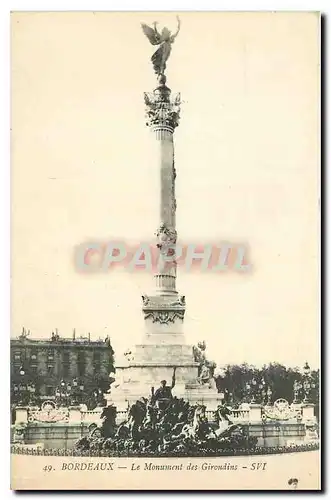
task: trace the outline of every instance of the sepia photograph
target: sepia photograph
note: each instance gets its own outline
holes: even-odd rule
[[[320,300],[320,13],[314,12],[25,12],[11,12],[11,330],[10,347],[11,489],[25,490],[320,490],[320,365],[321,361]]]

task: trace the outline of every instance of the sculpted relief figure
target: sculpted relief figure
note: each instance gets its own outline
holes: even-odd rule
[[[197,343],[197,346],[193,346],[193,350],[194,356],[195,361],[200,363],[202,365],[201,366],[205,363],[206,357],[205,351],[206,349],[206,345],[205,341],[204,341]]]
[[[170,247],[176,244],[177,238],[177,233],[175,229],[169,227],[164,223],[163,222],[155,233],[157,238],[158,239],[157,248],[159,248],[160,252],[165,254],[167,255],[170,250]]]
[[[211,376],[210,371],[206,363],[205,363],[201,366],[200,377],[199,375],[199,380],[202,385],[207,384],[209,383]]]
[[[143,295],[142,296],[143,305],[146,306],[150,304],[150,300],[148,296],[145,294]]]
[[[206,354],[206,341],[202,341],[197,344],[198,345],[193,347],[193,353],[195,361],[199,363],[199,373],[198,380],[201,385],[208,384],[210,388],[216,389],[216,383],[214,377],[214,372],[216,367],[216,363],[207,359]]]
[[[128,363],[129,362],[130,362],[134,360],[134,356],[131,350],[129,349],[127,349],[124,353],[124,357]]]

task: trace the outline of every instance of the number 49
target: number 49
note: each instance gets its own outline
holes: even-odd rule
[[[43,467],[43,471],[48,472],[50,472],[52,469],[53,471],[53,469],[52,465],[45,465],[47,466]]]

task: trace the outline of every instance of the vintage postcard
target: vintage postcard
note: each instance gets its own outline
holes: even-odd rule
[[[12,320],[11,325],[11,488],[17,490],[320,490],[320,300],[319,295],[320,225],[320,14],[315,12],[12,12],[11,21]]]

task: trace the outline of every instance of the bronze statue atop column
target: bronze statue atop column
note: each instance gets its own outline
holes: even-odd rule
[[[172,45],[180,30],[180,21],[177,15],[177,30],[175,34],[172,34],[168,28],[164,27],[161,33],[157,30],[157,22],[153,22],[153,28],[143,23],[141,25],[144,33],[149,40],[152,45],[159,45],[159,47],[152,56],[151,59],[156,75],[159,77],[165,73],[166,68],[166,64],[169,57],[172,49]]]

